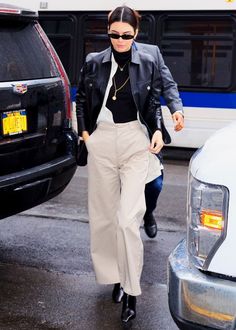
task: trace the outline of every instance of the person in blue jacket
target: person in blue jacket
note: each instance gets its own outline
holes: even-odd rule
[[[175,131],[179,131],[183,129],[184,125],[183,105],[179,95],[177,85],[172,76],[169,69],[165,64],[164,60],[159,49],[156,45],[145,44],[137,42],[134,42],[134,47],[141,51],[147,52],[148,54],[152,55],[159,68],[160,73],[162,81],[162,95],[170,112],[172,116]],[[157,225],[153,213],[157,205],[157,201],[163,185],[163,168],[162,170],[162,174],[154,180],[146,184],[145,191],[146,207],[146,211],[144,217],[144,230],[148,237],[153,238],[157,235]],[[157,155],[161,161],[161,154]]]

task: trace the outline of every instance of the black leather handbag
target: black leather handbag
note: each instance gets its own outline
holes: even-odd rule
[[[80,166],[86,166],[87,164],[87,160],[88,152],[84,141],[82,140],[81,139],[78,145],[77,156],[77,165]]]

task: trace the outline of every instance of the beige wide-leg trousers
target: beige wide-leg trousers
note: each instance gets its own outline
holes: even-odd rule
[[[97,281],[101,284],[107,284],[120,283],[126,293],[132,295],[136,296],[141,294],[140,281],[143,263],[143,247],[140,235],[140,225],[146,208],[144,195],[145,181],[148,173],[149,157],[148,146],[150,142],[141,127],[138,121],[121,124],[116,124],[100,122],[94,133],[90,136],[86,142],[89,154],[88,157],[88,199],[91,242],[91,254]]]

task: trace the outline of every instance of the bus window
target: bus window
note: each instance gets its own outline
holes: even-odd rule
[[[84,58],[88,53],[93,52],[98,52],[103,50],[109,46],[110,45],[109,40],[107,34],[107,15],[100,15],[96,14],[98,15],[87,15],[83,17],[83,29],[82,27],[83,34]]]
[[[75,29],[76,24],[73,15],[68,15],[64,16],[64,15],[46,16],[40,15],[40,23],[53,45],[61,60],[70,80],[73,81],[74,76],[73,74],[74,70],[72,63],[73,48]]]
[[[110,45],[109,40],[107,36],[107,14],[102,15],[88,15],[84,16],[83,20],[84,42],[84,56],[91,52],[98,52],[103,50]],[[142,18],[140,26],[140,30],[138,36],[138,41],[146,43],[151,43],[153,38],[154,28],[154,23],[155,21],[153,15],[142,15]]]
[[[151,15],[143,14],[140,16],[142,16],[140,24],[139,32],[137,37],[137,41],[144,43],[153,43],[155,28],[154,30],[155,22],[155,18]]]
[[[233,29],[234,21],[228,16],[224,16],[219,18],[188,16],[180,17],[168,16],[162,20],[161,27],[161,47],[164,58],[167,65],[170,69],[175,79],[180,87],[192,87],[201,89],[208,88],[222,88],[226,89],[231,86],[232,72],[233,42]]]

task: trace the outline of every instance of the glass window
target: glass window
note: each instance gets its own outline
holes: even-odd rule
[[[70,15],[64,16],[66,15],[58,15],[54,16],[40,16],[40,23],[55,49],[71,81],[73,80],[73,65],[72,61],[73,45],[73,37],[75,28],[75,24],[74,17]]]
[[[168,36],[174,36],[172,35],[179,36],[220,36],[232,36],[233,34],[232,25],[232,21],[228,20],[213,20],[213,21],[209,18],[210,19],[205,21],[201,19],[197,21],[191,18],[186,20],[186,18],[183,20],[171,19],[167,19],[163,27],[163,35]]]
[[[68,75],[70,74],[71,66],[71,59],[70,55],[71,49],[70,50],[71,44],[71,38],[59,36],[49,36],[49,38],[57,53]]]
[[[107,32],[107,16],[99,16],[95,15],[93,16],[89,16],[85,19],[84,24],[84,30],[85,34],[94,34],[99,35],[108,33]]]
[[[69,19],[65,19],[67,18],[63,17],[62,20],[56,19],[51,19],[45,20],[43,19],[40,21],[41,25],[43,28],[47,33],[48,34],[71,34],[72,32],[72,21]]]
[[[91,52],[98,52],[103,50],[110,45],[109,37],[108,39],[107,34],[107,14],[105,15],[90,15],[89,17],[87,14],[84,18],[84,33],[85,31],[84,40],[84,56]],[[140,29],[137,40],[141,42],[148,42],[151,40],[154,23],[153,17],[149,15],[143,15],[141,20]]]
[[[87,37],[86,39],[85,37],[84,49],[84,53],[85,57],[88,53],[95,52],[99,52],[105,49],[110,46],[110,43],[108,37],[105,38],[100,40],[96,39],[92,37]]]
[[[0,74],[0,81],[8,81],[23,80],[45,78],[56,76],[57,73],[47,49],[35,29],[33,24],[29,24],[21,22],[3,21],[0,22],[0,41],[1,51]]]
[[[155,18],[150,15],[142,15],[142,19],[141,17],[139,32],[137,37],[137,41],[145,43],[151,43],[153,39],[154,25],[155,20],[153,19]]]
[[[228,88],[231,84],[231,79],[233,52],[233,22],[230,18],[222,20],[212,20],[200,18],[198,20],[195,18],[185,20],[187,21],[168,18],[163,23],[161,43],[162,52],[166,64],[170,69],[175,79],[179,86],[186,87],[213,88]]]
[[[110,45],[108,36],[107,35],[107,15],[91,15],[89,16],[87,15],[83,17],[83,21],[84,41],[83,39],[84,53],[83,55],[84,59],[86,55],[91,52],[98,52],[103,50],[109,46]]]

